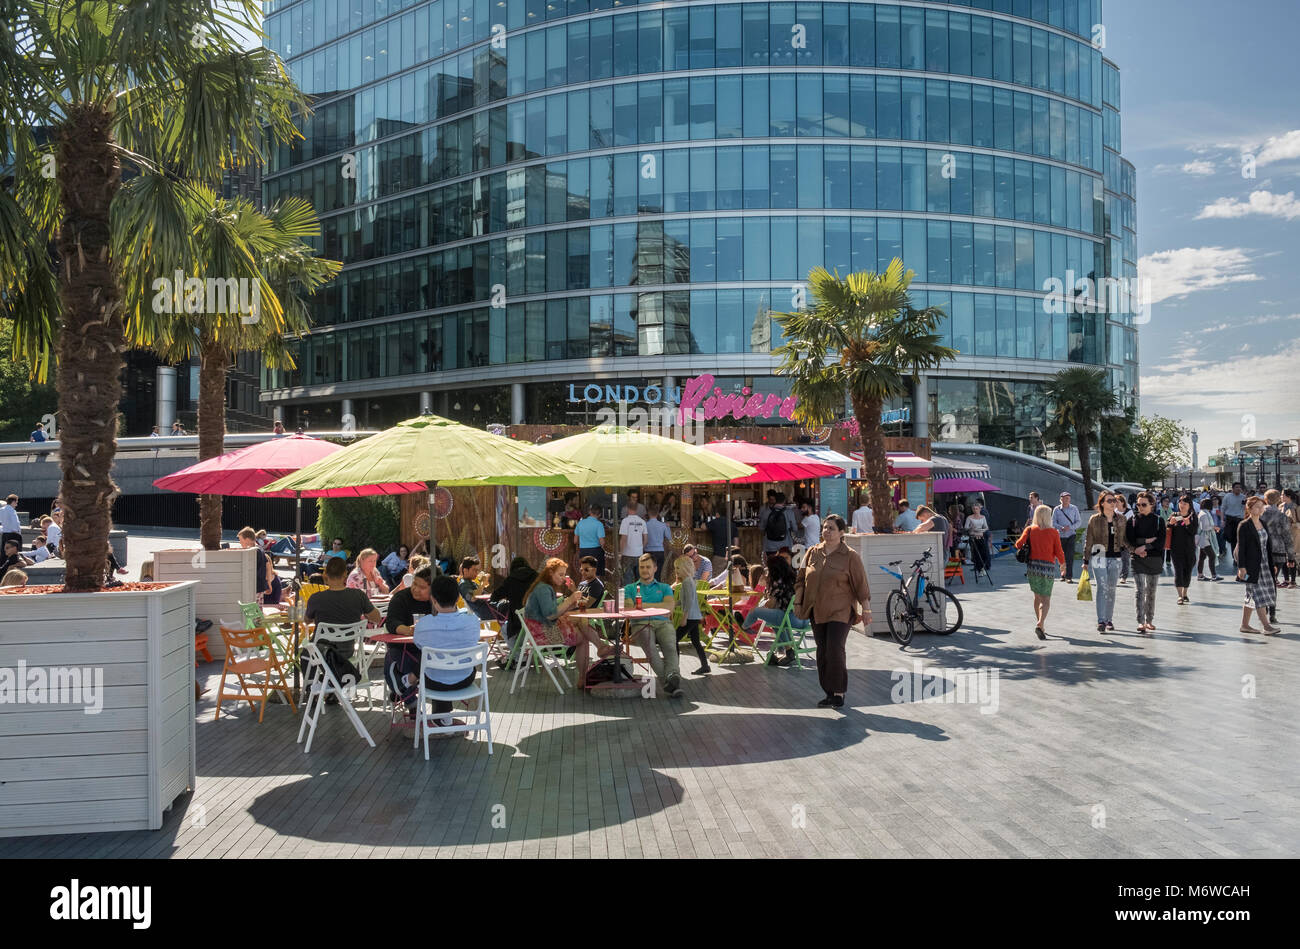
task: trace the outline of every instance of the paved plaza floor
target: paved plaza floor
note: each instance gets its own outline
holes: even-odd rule
[[[818,710],[817,671],[724,665],[709,678],[689,676],[697,664],[688,644],[682,658],[685,697],[617,700],[556,691],[542,675],[512,696],[505,672],[491,676],[496,749],[461,737],[431,739],[431,761],[412,748],[409,731],[390,730],[382,711],[360,712],[378,745],[368,749],[337,710],[327,710],[309,755],[295,741],[299,721],[283,706],[268,706],[264,724],[244,705],[213,722],[217,664],[199,669],[213,689],[198,707],[198,788],[178,800],[161,831],[0,839],[0,857],[881,857],[1275,857],[1300,853],[1300,591],[1279,590],[1279,636],[1239,634],[1241,584],[1192,582],[1192,605],[1178,607],[1170,574],[1160,580],[1154,637],[1135,633],[1133,585],[1120,586],[1115,634],[1097,634],[1093,604],[1075,600],[1077,586],[1058,584],[1046,642],[1037,641],[1023,568],[1006,556],[994,566],[994,585],[953,584],[966,609],[966,627],[948,638],[919,634],[906,650],[887,638],[850,637],[848,707]],[[874,607],[881,611],[889,585],[873,578]],[[941,679],[914,681],[915,661]]]

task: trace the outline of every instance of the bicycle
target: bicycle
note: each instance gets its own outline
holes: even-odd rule
[[[901,559],[879,569],[899,579],[899,589],[890,592],[886,602],[886,615],[891,634],[898,643],[905,646],[910,644],[917,623],[926,631],[940,635],[948,635],[960,628],[964,617],[962,606],[952,593],[941,586],[926,582],[925,569],[932,557],[929,551],[913,563],[911,578],[904,578],[903,574],[889,568],[903,564]]]

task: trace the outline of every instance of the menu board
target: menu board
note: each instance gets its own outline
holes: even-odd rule
[[[522,486],[517,489],[517,498],[518,526],[522,528],[542,528],[548,526],[547,503],[547,488],[538,486]]]
[[[924,480],[909,480],[907,483],[907,497],[912,511],[916,511],[921,506],[927,504],[927,482]]]
[[[837,514],[848,519],[848,479],[843,477],[819,478],[820,515],[823,519],[830,514]]]

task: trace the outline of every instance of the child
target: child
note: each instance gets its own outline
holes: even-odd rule
[[[677,629],[677,639],[688,635],[702,665],[692,674],[699,675],[707,675],[711,673],[706,653],[701,643],[699,631],[702,615],[696,591],[695,573],[696,569],[693,559],[684,555],[674,560],[673,569],[677,583],[674,590],[677,600],[682,606],[683,625]]]

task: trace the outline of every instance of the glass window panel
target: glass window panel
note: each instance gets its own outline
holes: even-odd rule
[[[876,108],[877,137],[883,139],[901,139],[901,92],[900,79],[896,77],[878,76],[876,83]]]
[[[1000,226],[995,229],[996,255],[996,285],[1000,288],[1014,288],[1016,275],[1015,266],[1015,237],[1013,228]]]
[[[795,60],[798,65],[820,65],[823,41],[821,20],[822,14],[822,3],[801,3],[796,6],[795,15],[797,24],[803,27],[803,33],[792,38],[801,41],[803,45],[795,49]]]
[[[875,148],[867,146],[854,146],[851,151],[851,206],[856,209],[873,209],[877,207],[876,194]]]
[[[971,21],[972,62],[971,75],[982,78],[992,78],[993,53],[992,46],[992,21],[987,17],[972,16]]]
[[[713,149],[708,148],[691,149],[691,210],[715,210],[715,158]]]
[[[849,208],[851,204],[851,173],[850,150],[848,146],[826,146],[824,154],[823,179],[822,183],[823,193],[821,206],[827,208]]]
[[[902,168],[901,149],[881,147],[876,149],[876,207],[886,210],[902,210]]]
[[[953,222],[951,228],[952,284],[974,285],[974,248],[973,225],[968,222]]]
[[[919,149],[902,149],[902,171],[903,211],[923,211],[927,210],[926,193],[926,151]]]
[[[949,83],[950,141],[955,144],[972,145],[972,121],[971,88],[968,83]]]
[[[716,291],[692,291],[690,298],[690,328],[693,353],[717,353]]]
[[[771,146],[770,151],[770,180],[771,208],[797,208],[798,195],[797,190],[796,146],[790,146]]]
[[[952,282],[952,262],[949,223],[945,221],[928,221],[927,228],[928,281],[932,283],[945,284]]]
[[[743,172],[744,206],[748,208],[765,208],[769,206],[770,194],[769,155],[767,146],[744,146],[743,151]]]
[[[976,146],[986,148],[994,148],[995,132],[992,88],[985,86],[973,85],[972,90],[972,143]]]
[[[825,3],[823,7],[823,60],[824,65],[839,66],[849,65],[849,5],[845,3]]]
[[[742,8],[742,29],[743,37],[742,46],[744,65],[751,66],[769,66],[769,35],[767,9],[763,4],[745,4]]]
[[[719,210],[735,210],[744,207],[743,196],[742,152],[739,147],[716,148],[716,205]]]
[[[731,281],[743,279],[744,267],[743,225],[741,218],[719,218],[716,222],[716,279],[720,281]]]
[[[956,168],[955,160],[957,156],[936,150],[930,150],[926,152],[927,166],[927,177],[926,190],[928,211],[946,213],[950,212],[950,182]]]
[[[911,141],[924,141],[926,136],[925,99],[925,81],[918,79],[903,79],[901,83],[901,100],[902,138]]]
[[[822,136],[823,130],[822,78],[820,74],[806,75],[800,74],[796,78],[797,100],[796,131],[799,136]]]
[[[997,325],[995,297],[990,294],[975,294],[974,299],[974,353],[979,356],[996,356],[996,333]]]
[[[949,142],[950,127],[948,83],[942,81],[928,80],[925,85],[926,89],[925,111],[927,128],[925,139],[931,142]]]
[[[797,116],[796,99],[796,77],[792,74],[771,74],[769,78],[769,135],[776,137],[793,137],[796,133],[795,129]]]
[[[741,6],[737,4],[729,4],[715,7],[715,65],[722,68],[740,66],[744,64],[742,51]]]
[[[926,70],[933,72],[947,72],[949,59],[948,14],[944,11],[927,10],[925,16],[926,48]]]
[[[995,278],[995,250],[994,229],[992,225],[975,224],[973,228],[975,272],[975,285],[991,287],[996,285]]]
[[[823,217],[801,216],[797,219],[798,235],[795,245],[798,249],[797,279],[805,279],[812,268],[825,265],[825,238]]]
[[[1016,353],[1016,313],[1015,298],[1005,295],[997,295],[996,300],[996,352],[998,356],[1014,357]]]
[[[903,219],[902,224],[903,250],[903,258],[906,269],[914,270],[918,275],[918,282],[922,279],[921,275],[928,274],[928,256],[926,222],[922,220],[910,219]]]
[[[973,352],[974,323],[974,295],[967,293],[953,293],[952,298],[951,323],[952,341],[950,345],[960,353],[969,354]]]
[[[852,272],[852,255],[850,243],[850,220],[846,217],[829,217],[824,219],[825,237],[825,251],[822,266],[833,272],[838,271],[842,276]]]
[[[765,280],[771,276],[770,253],[770,234],[769,219],[765,217],[745,217],[743,221],[744,243],[744,270],[743,279],[748,280]]]
[[[949,13],[949,72],[959,75],[971,75],[971,18],[968,14]]]
[[[925,34],[924,11],[913,7],[903,7],[901,11],[901,66],[905,69],[925,69]]]
[[[814,146],[797,146],[798,206],[802,208],[817,208],[823,206],[823,154],[821,145]]]
[[[851,222],[851,265],[854,272],[874,271],[878,264],[876,246],[876,219],[869,217],[852,217]]]
[[[773,279],[784,280],[802,279],[799,269],[797,255],[790,250],[797,247],[798,237],[798,217],[770,217],[771,246],[779,250],[772,254],[771,267]]]
[[[690,83],[691,115],[691,139],[709,139],[715,137],[715,93],[713,76],[691,78]]]
[[[876,65],[875,56],[875,8],[873,4],[861,4],[855,3],[850,5],[849,14],[849,22],[850,40],[849,47],[850,65],[858,67],[870,67]]]
[[[665,80],[663,84],[664,141],[684,141],[690,138],[690,96],[689,79],[682,78]]]
[[[973,197],[973,214],[980,217],[995,217],[994,158],[986,155],[972,155]]]
[[[716,137],[721,138],[740,138],[743,134],[743,117],[741,100],[742,76],[718,76],[716,80],[716,96],[717,110]]]
[[[902,221],[896,218],[879,218],[877,222],[877,273],[884,273],[894,258],[903,258]]]
[[[795,65],[795,51],[792,45],[794,38],[793,28],[796,21],[794,3],[770,3],[768,7],[770,35],[770,63],[773,67]]]
[[[1018,289],[1027,290],[1036,290],[1034,279],[1034,232],[1026,229],[1016,229],[1016,246],[1015,250],[1016,258],[1016,285]]]
[[[875,27],[876,41],[876,65],[885,68],[901,68],[901,42],[899,8],[890,6],[877,6]]]
[[[850,78],[850,104],[852,128],[852,136],[866,138],[876,137],[876,116],[875,78],[871,76],[861,76],[855,75]]]

